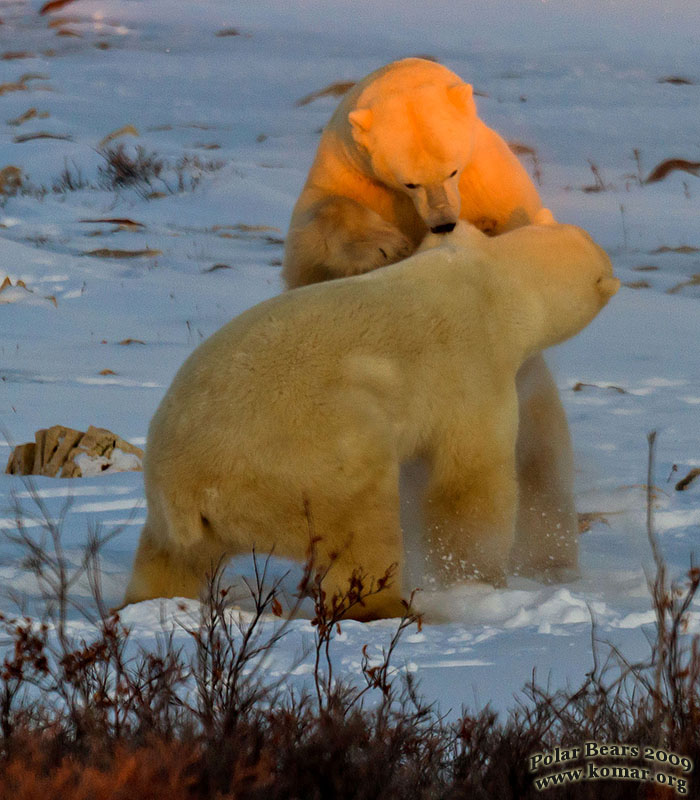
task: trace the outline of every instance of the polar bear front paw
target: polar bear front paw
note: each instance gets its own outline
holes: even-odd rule
[[[351,266],[351,271],[355,274],[367,272],[380,267],[395,263],[411,255],[415,248],[411,241],[396,228],[388,223],[383,224],[372,229],[367,230],[362,238],[354,241],[349,241],[345,249]]]
[[[394,225],[372,210],[346,197],[332,197],[317,206],[313,215],[313,221],[307,230],[315,230],[319,241],[323,243],[322,254],[319,259],[334,277],[342,277],[366,272],[401,260],[414,252],[416,245]]]

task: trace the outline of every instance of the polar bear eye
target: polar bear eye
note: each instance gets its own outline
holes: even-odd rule
[[[406,188],[411,189],[415,189],[420,187],[420,184],[411,183],[408,183],[404,184]]]

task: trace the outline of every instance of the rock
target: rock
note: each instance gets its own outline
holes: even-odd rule
[[[34,474],[41,474],[54,478],[66,462],[69,454],[83,434],[79,431],[61,426],[54,426],[40,433],[44,433],[42,437],[36,436],[37,450],[34,465]]]
[[[55,476],[66,477],[85,477],[107,472],[142,470],[143,451],[106,429],[90,426],[86,432],[58,425],[35,432],[35,441],[16,446],[6,466],[6,474]]]
[[[34,442],[31,442],[15,447],[8,462],[6,470],[6,474],[12,474],[27,475],[32,474],[34,463],[36,446]]]

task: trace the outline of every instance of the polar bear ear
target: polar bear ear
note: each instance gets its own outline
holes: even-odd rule
[[[447,88],[448,97],[457,108],[465,112],[471,112],[474,106],[473,95],[473,88],[471,84],[464,83],[460,83]]]
[[[536,213],[532,221],[533,225],[555,225],[556,221],[551,210],[545,207],[541,207]]]
[[[365,133],[371,128],[373,116],[371,109],[365,108],[355,110],[349,113],[348,119],[355,131],[359,133]]]
[[[597,283],[597,287],[603,302],[607,303],[610,298],[617,293],[621,285],[621,283],[619,279],[612,277],[601,277]]]

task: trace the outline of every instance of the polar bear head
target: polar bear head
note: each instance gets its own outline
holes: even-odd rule
[[[494,260],[514,284],[533,324],[530,331],[536,333],[535,339],[528,344],[537,350],[559,343],[578,333],[591,322],[619,289],[620,281],[613,275],[613,266],[607,253],[580,227],[548,221],[544,213],[540,223],[526,226],[486,241],[485,245]]]
[[[620,281],[614,275],[610,258],[585,230],[576,226],[556,223],[548,209],[542,209],[535,223],[492,238],[465,221],[460,221],[449,235],[427,235],[416,252],[433,259],[451,260],[472,286],[478,287],[484,297],[500,300],[492,308],[492,315],[499,320],[500,329],[513,345],[513,352],[531,354],[572,337],[589,324],[619,289]]]
[[[454,228],[459,216],[461,202],[459,184],[461,173],[470,161],[473,150],[477,115],[472,86],[460,81],[451,83],[432,80],[422,85],[402,88],[399,71],[388,86],[380,80],[360,97],[356,108],[348,114],[353,140],[362,149],[376,179],[385,185],[410,197],[418,214],[433,233],[449,232]]]

